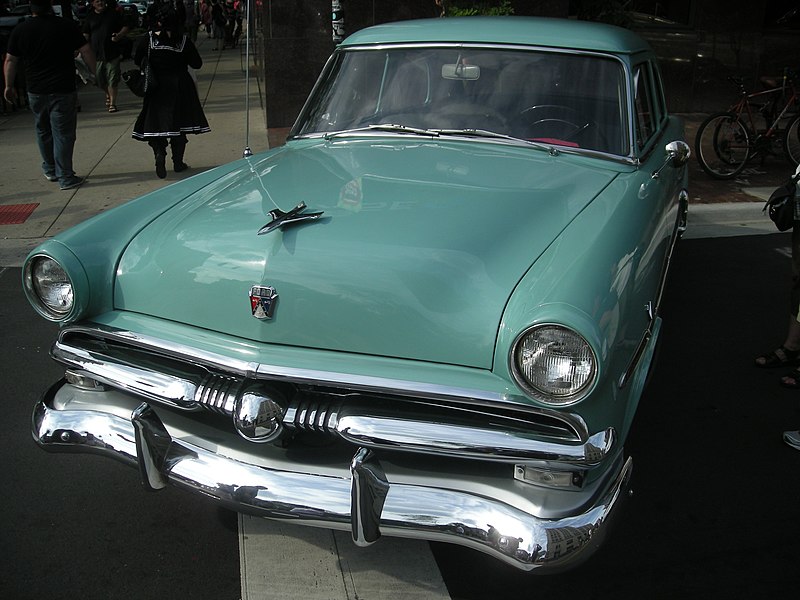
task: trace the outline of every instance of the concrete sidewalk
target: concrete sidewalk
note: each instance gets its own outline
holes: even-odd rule
[[[27,108],[0,116],[0,152],[3,176],[0,180],[0,207],[37,204],[23,224],[0,224],[0,267],[19,267],[30,250],[44,240],[98,213],[146,193],[197,173],[242,157],[246,145],[246,47],[212,52],[212,41],[202,32],[196,41],[205,65],[197,72],[199,95],[211,128],[211,133],[190,137],[185,159],[192,169],[179,174],[172,173],[169,158],[167,179],[156,178],[152,152],[147,144],[131,138],[132,128],[141,107],[141,100],[120,83],[117,113],[108,113],[104,105],[104,93],[94,86],[81,86],[79,96],[82,109],[79,115],[74,167],[77,174],[87,178],[86,183],[77,189],[61,191],[57,184],[44,179],[33,127],[33,116]],[[255,153],[267,149],[268,144],[258,79],[251,73],[250,80],[249,146]],[[123,61],[122,70],[133,68],[133,62]]]

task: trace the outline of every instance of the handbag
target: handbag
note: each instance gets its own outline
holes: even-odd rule
[[[773,191],[761,212],[766,211],[769,217],[776,226],[779,231],[786,231],[790,229],[794,226],[795,216],[795,196],[797,188],[797,182],[800,177],[800,175],[795,175],[783,182],[778,188]]]
[[[126,70],[121,76],[126,85],[136,96],[143,97],[149,92],[157,88],[158,84],[154,71],[150,64],[150,53],[151,41],[148,37],[148,45],[147,54],[143,58],[139,69]]]

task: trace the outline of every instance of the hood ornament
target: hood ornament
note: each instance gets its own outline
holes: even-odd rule
[[[265,234],[279,228],[307,221],[319,219],[322,216],[323,212],[306,213],[302,212],[307,208],[306,203],[302,202],[288,212],[285,212],[277,208],[270,211],[269,214],[272,220],[259,229],[257,233],[259,235]]]

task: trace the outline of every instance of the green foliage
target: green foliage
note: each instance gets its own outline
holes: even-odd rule
[[[630,0],[572,0],[571,5],[575,15],[581,20],[597,21],[622,26],[627,26],[630,24],[627,11],[630,7]]]
[[[451,2],[446,2],[446,16],[450,17],[461,16],[489,15],[498,16],[514,15],[514,10],[509,0],[481,1],[458,0],[458,5]]]

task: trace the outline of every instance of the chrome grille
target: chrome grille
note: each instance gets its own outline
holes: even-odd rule
[[[195,393],[194,400],[205,408],[217,413],[230,415],[233,411],[236,398],[243,384],[242,380],[234,377],[226,376],[212,373],[208,373],[198,386]]]
[[[338,410],[341,403],[311,400],[302,399],[291,403],[284,417],[284,425],[293,429],[317,433],[329,434],[334,432]]]
[[[514,403],[480,390],[453,388],[408,381],[289,368],[275,365],[237,361],[221,355],[201,352],[190,345],[182,345],[103,326],[73,326],[63,329],[51,355],[69,369],[139,397],[187,411],[204,410],[230,418],[236,410],[237,399],[246,391],[279,397],[285,401],[284,425],[287,430],[339,438],[358,446],[486,460],[514,462],[545,460],[585,466],[599,463],[616,447],[616,434],[613,428],[591,434],[579,414]]]

